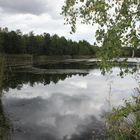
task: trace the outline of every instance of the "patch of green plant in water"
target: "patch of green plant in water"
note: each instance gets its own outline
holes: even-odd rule
[[[109,113],[106,117],[107,124],[109,135],[111,140],[139,140],[140,138],[140,90],[138,89],[137,88],[138,94],[134,96],[132,96],[132,101],[125,100],[125,104],[124,106],[120,106],[112,109],[111,113]]]

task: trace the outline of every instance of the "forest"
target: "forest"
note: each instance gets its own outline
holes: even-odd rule
[[[55,55],[72,55],[70,56],[77,55],[92,55],[94,58],[99,50],[100,52],[100,48],[95,45],[92,45],[88,42],[84,40],[77,42],[70,39],[66,39],[64,36],[60,37],[56,34],[52,35],[52,37],[49,33],[45,33],[40,35],[36,35],[32,32],[31,32],[27,34],[23,34],[20,30],[12,31],[8,31],[8,30],[7,26],[6,28],[0,28],[0,52],[4,54],[22,54],[41,55],[46,55],[50,56]],[[132,48],[128,47],[124,47],[125,53],[122,57],[125,56],[131,57],[132,55]],[[140,49],[136,49],[138,50],[135,50],[135,57],[140,57]]]
[[[45,33],[41,35],[34,35],[33,31],[28,34],[23,34],[20,30],[12,31],[8,31],[8,28],[1,28],[0,31],[0,51],[5,54],[24,54],[43,55],[95,55],[97,50],[97,47],[89,44],[87,41],[83,40],[78,42],[70,40],[68,40],[64,37],[59,37],[59,36],[55,34],[51,36],[49,33]]]

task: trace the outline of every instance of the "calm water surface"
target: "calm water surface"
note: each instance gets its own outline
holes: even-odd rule
[[[7,73],[6,78],[3,89],[4,89],[4,94],[2,98],[2,106],[5,116],[8,120],[11,128],[10,137],[13,140],[86,140],[90,140],[93,132],[103,136],[104,132],[104,120],[102,117],[104,113],[109,111],[112,106],[117,106],[122,104],[124,99],[130,99],[132,94],[134,93],[134,88],[138,86],[132,75],[125,76],[125,78],[120,78],[117,74],[119,73],[119,69],[117,67],[113,69],[113,74],[107,74],[103,76],[93,61],[89,60],[91,61],[85,62],[71,62],[51,63],[44,65],[40,65],[32,67],[23,67],[9,68]]]

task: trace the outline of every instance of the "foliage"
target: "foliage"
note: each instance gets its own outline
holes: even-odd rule
[[[0,55],[0,95],[1,95],[3,83],[4,77],[4,57]]]
[[[9,129],[9,123],[7,119],[4,114],[4,112],[2,106],[1,99],[0,101],[0,140],[8,140],[9,131],[10,127]]]
[[[120,63],[118,58],[122,57],[120,56],[132,55],[133,58],[137,49],[139,51],[140,39],[139,21],[140,19],[140,0],[66,0],[64,5],[62,8],[62,13],[65,17],[66,24],[71,24],[71,29],[73,33],[76,31],[76,26],[77,22],[81,22],[82,24],[93,25],[97,24],[98,28],[96,32],[96,45],[100,47],[98,54],[98,57],[101,61],[101,68],[103,71],[103,73],[110,70],[116,62]],[[136,96],[133,96],[133,102],[131,103],[125,100],[125,106],[117,107],[119,108],[114,108],[107,118],[107,122],[109,127],[109,131],[113,139],[117,139],[121,140],[128,139],[140,139],[140,95]],[[123,75],[124,72],[128,72],[127,59],[123,59],[125,60],[120,64],[121,68],[121,72],[120,75]],[[130,116],[133,116],[133,121],[129,123]],[[130,51],[125,52],[127,47]],[[122,66],[126,67],[123,72]]]
[[[96,50],[97,52],[97,47],[89,44],[88,42],[84,40],[82,41],[77,42],[70,40],[68,40],[64,37],[60,37],[57,35],[56,34],[51,36],[49,33],[45,33],[41,35],[34,35],[33,31],[28,34],[22,34],[20,30],[14,31],[8,31],[7,27],[6,29],[4,28],[5,29],[0,29],[0,51],[1,53],[10,54],[24,54],[43,55],[91,55],[95,56]]]
[[[125,56],[125,51],[124,51],[126,47],[132,48],[133,51],[132,56],[134,56],[134,54],[135,50],[139,48],[140,42],[140,32],[139,28],[140,12],[140,1],[138,0],[66,0],[64,5],[62,8],[62,13],[65,17],[66,24],[70,24],[72,32],[76,32],[76,26],[77,22],[82,22],[80,23],[85,24],[89,25],[89,24],[93,25],[97,24],[98,28],[96,32],[96,44],[101,47],[97,57],[101,60],[103,68],[109,70],[113,65],[111,65],[109,61],[111,60],[111,61],[115,59],[116,62],[121,55]]]
[[[9,124],[6,118],[5,118],[2,106],[1,97],[3,85],[4,75],[4,59],[1,55],[0,57],[0,140],[7,140],[8,136],[9,128]]]
[[[112,139],[125,140],[125,139],[134,140],[138,140],[140,137],[140,92],[138,88],[137,90],[139,93],[138,95],[132,97],[134,98],[130,101],[125,100],[125,104],[124,106],[120,106],[117,108],[113,108],[112,112],[106,116],[108,129],[110,135]]]
[[[111,59],[113,55],[118,55],[118,53],[120,57],[124,56],[129,57],[132,55],[132,49],[129,47],[123,47],[123,49],[125,53],[121,53],[121,51],[118,46],[119,46],[120,42],[117,43],[119,44],[114,44],[115,50],[113,50],[113,47],[108,48],[110,43],[106,41],[104,44],[105,47],[102,49],[96,46],[97,45],[92,45],[90,44],[86,41],[85,40],[77,42],[70,40],[68,40],[64,37],[60,37],[56,35],[50,36],[50,34],[46,33],[45,33],[42,35],[34,35],[34,33],[32,32],[23,35],[20,30],[14,31],[8,31],[7,27],[5,30],[5,28],[0,30],[0,51],[1,53],[10,54],[24,54],[43,55],[87,55],[91,55],[95,57],[97,55],[101,57],[102,57],[102,64],[108,64],[106,63],[105,63],[107,58]],[[139,48],[135,50],[135,56],[140,56],[139,49]],[[116,39],[117,37],[114,31],[114,37],[113,39]],[[111,33],[109,37],[113,36]],[[110,51],[105,51],[108,50]]]

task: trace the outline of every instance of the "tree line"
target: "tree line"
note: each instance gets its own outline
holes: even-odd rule
[[[49,33],[45,33],[40,35],[36,35],[32,32],[31,32],[28,34],[23,34],[20,30],[12,31],[8,31],[8,28],[1,28],[0,31],[0,51],[1,53],[10,54],[24,54],[43,55],[95,55],[97,50],[97,47],[90,44],[87,41],[83,40],[78,42],[70,40],[71,39],[66,39],[64,36],[60,37],[59,36],[55,34],[51,36]]]
[[[95,45],[92,45],[88,42],[84,40],[77,42],[70,39],[66,39],[64,36],[60,37],[59,36],[55,34],[51,36],[49,33],[45,33],[40,35],[36,35],[32,32],[31,32],[27,34],[23,34],[20,30],[12,31],[8,31],[8,28],[0,28],[0,53],[9,54],[23,54],[42,55],[50,55],[48,56],[55,55],[89,55],[96,56],[97,52],[100,51],[100,48]],[[124,47],[125,53],[121,55],[131,57],[132,55],[132,48],[128,47]],[[135,50],[135,57],[140,57],[140,48],[139,48]]]

